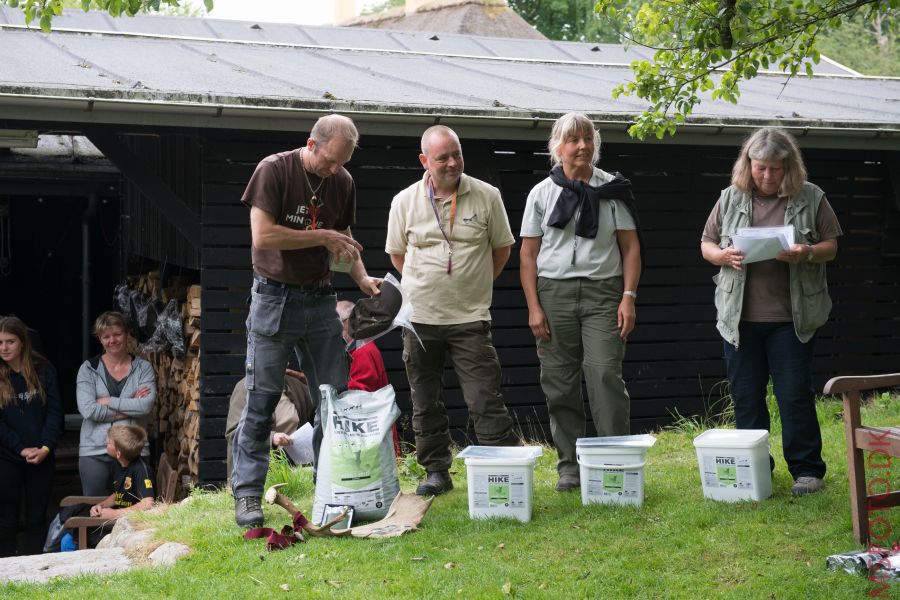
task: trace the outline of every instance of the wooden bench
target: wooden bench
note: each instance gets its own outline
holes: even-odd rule
[[[162,503],[172,503],[175,495],[177,474],[170,465],[164,452],[160,458],[156,474],[156,501]],[[116,519],[111,519],[103,517],[76,516],[68,518],[64,524],[65,529],[77,529],[78,535],[78,549],[88,549],[88,529],[115,523]],[[59,506],[64,507],[84,503],[93,505],[105,500],[108,496],[97,497],[79,496],[69,496],[62,499]]]
[[[890,531],[890,519],[883,516],[881,510],[891,507],[900,506],[900,490],[891,490],[887,475],[891,472],[891,457],[900,457],[900,427],[874,427],[862,425],[860,413],[860,391],[883,389],[900,386],[900,373],[875,376],[848,376],[832,378],[824,387],[824,394],[842,394],[843,412],[847,445],[848,472],[852,522],[854,537],[860,544],[867,544],[871,533],[870,528],[882,518]],[[874,494],[868,493],[863,450],[877,453],[870,455],[870,468],[880,464],[884,470],[884,484],[872,486]],[[872,459],[880,454],[883,458]],[[880,477],[877,473],[873,481]]]

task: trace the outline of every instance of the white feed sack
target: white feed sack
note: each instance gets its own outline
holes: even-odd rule
[[[374,392],[351,390],[338,395],[334,387],[323,384],[320,388],[322,400],[323,438],[319,457],[312,523],[321,523],[325,505],[348,505],[354,507],[354,520],[377,520],[385,517],[391,502],[400,491],[391,428],[400,413],[395,401],[394,389],[389,385]]]

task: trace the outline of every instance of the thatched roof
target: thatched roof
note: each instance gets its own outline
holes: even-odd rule
[[[399,30],[406,31],[439,32],[502,38],[547,39],[510,8],[505,0],[435,0],[418,7],[415,12],[407,13],[405,7],[398,7],[373,15],[359,17],[339,24],[345,27],[355,27]]]

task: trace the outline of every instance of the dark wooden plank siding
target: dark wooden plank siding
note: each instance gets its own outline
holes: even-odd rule
[[[127,254],[147,258],[160,263],[196,269],[200,268],[199,240],[188,240],[178,232],[159,208],[141,193],[135,184],[126,180],[123,186],[122,215],[123,249]],[[171,133],[155,135],[125,136],[124,140],[134,154],[139,157],[149,171],[157,176],[185,203],[192,213],[201,215],[201,151],[197,136]],[[139,265],[137,270],[144,271],[143,266]]]
[[[639,291],[637,328],[630,337],[624,370],[632,400],[632,430],[643,431],[670,422],[674,410],[684,415],[702,413],[721,395],[724,370],[722,344],[714,325],[712,267],[702,260],[699,250],[699,234],[720,190],[727,186],[737,148],[634,144],[603,145],[602,168],[621,171],[633,181],[645,232],[647,265]],[[882,253],[882,223],[897,218],[885,156],[882,152],[806,150],[810,179],[824,188],[844,228],[838,259],[829,266],[830,289],[835,303],[832,319],[818,335],[814,373],[817,387],[835,373],[896,371],[900,324],[900,261]],[[242,374],[245,345],[244,323],[250,275],[248,211],[238,202],[256,163],[266,155],[296,146],[303,137],[268,135],[265,141],[245,133],[207,132],[203,141],[202,267],[201,480],[218,481],[224,477],[224,447],[221,443],[230,390]],[[392,195],[419,178],[418,139],[365,136],[349,167],[358,187],[358,212],[354,235],[366,246],[363,256],[370,273],[380,276],[392,267],[382,248]],[[517,251],[495,286],[493,315],[494,339],[503,367],[503,393],[520,426],[529,437],[549,437],[547,411],[539,385],[537,361],[518,278]],[[528,190],[547,174],[547,154],[543,144],[514,141],[462,140],[467,172],[500,186],[517,239]],[[410,404],[398,333],[392,333],[378,341],[407,426]],[[470,439],[466,410],[454,372],[447,368],[445,397],[452,426],[459,440]],[[346,276],[337,275],[335,280],[340,296],[355,300],[360,295]]]

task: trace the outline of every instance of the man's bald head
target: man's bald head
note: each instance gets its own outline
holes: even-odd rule
[[[449,127],[442,125],[435,125],[428,128],[423,134],[421,140],[421,148],[422,154],[428,156],[430,148],[438,138],[449,137],[455,140],[456,144],[459,145],[459,139],[456,133]]]
[[[422,136],[420,162],[429,174],[436,193],[446,194],[455,191],[464,169],[464,164],[460,141],[456,133],[448,127],[441,125],[436,125],[427,129]]]

